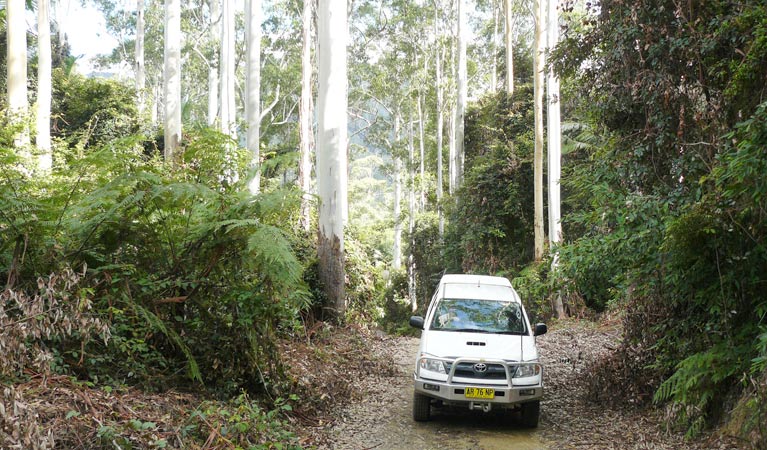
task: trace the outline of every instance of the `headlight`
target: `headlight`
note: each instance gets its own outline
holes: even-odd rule
[[[539,364],[531,364],[527,365],[522,365],[518,366],[512,378],[523,378],[536,376],[540,374],[541,369]]]
[[[434,372],[441,374],[447,374],[445,366],[443,362],[444,361],[432,359],[424,358],[420,360],[420,368],[423,370]]]

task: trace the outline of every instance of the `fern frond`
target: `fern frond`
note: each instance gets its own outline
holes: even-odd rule
[[[171,328],[166,327],[163,321],[152,312],[137,303],[131,304],[147,322],[152,327],[159,331],[164,335],[183,353],[187,360],[189,367],[189,375],[191,379],[202,383],[202,376],[197,362],[188,346],[184,342],[179,334]]]

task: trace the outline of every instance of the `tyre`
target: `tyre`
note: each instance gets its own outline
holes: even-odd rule
[[[420,422],[428,421],[430,418],[431,400],[428,396],[421,394],[417,392],[414,392],[413,401],[413,420]]]
[[[521,406],[521,421],[523,426],[530,428],[536,428],[538,425],[540,413],[540,400],[524,403]]]

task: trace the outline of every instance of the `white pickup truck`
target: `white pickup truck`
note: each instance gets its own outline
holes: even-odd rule
[[[519,296],[506,278],[463,274],[443,276],[430,303],[425,317],[412,316],[409,325],[422,330],[419,351],[415,363],[413,417],[416,421],[429,421],[432,405],[457,405],[487,412],[493,408],[520,409],[523,425],[530,427],[537,427],[540,413],[540,400],[543,395],[543,367],[538,358],[535,337],[546,333],[548,327],[540,322],[532,328]]]

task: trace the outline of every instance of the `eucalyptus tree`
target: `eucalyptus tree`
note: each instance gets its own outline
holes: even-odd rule
[[[299,131],[300,147],[299,178],[299,184],[303,193],[301,202],[300,221],[302,227],[308,234],[310,227],[310,198],[309,194],[311,189],[311,154],[314,141],[314,136],[312,126],[312,66],[312,25],[314,0],[304,0],[302,12],[302,41],[301,64],[301,95],[299,117],[300,127]]]
[[[442,69],[443,57],[442,36],[440,14],[442,10],[440,0],[434,0],[434,25],[435,47],[435,84],[436,106],[435,116],[436,128],[437,179],[436,190],[436,195],[439,219],[439,233],[442,237],[444,233],[444,218],[442,206],[443,192],[444,183],[443,176],[443,143],[444,107],[443,96],[444,91],[442,79]]]
[[[209,13],[208,38],[212,44],[212,57],[208,58],[208,95],[207,122],[208,126],[214,126],[219,112],[219,78],[216,48],[221,36],[221,15],[220,0],[209,0]]]
[[[547,74],[547,132],[548,154],[548,192],[549,202],[548,206],[549,216],[549,239],[552,244],[558,244],[562,239],[562,228],[560,214],[560,187],[561,165],[561,128],[559,79],[550,64]],[[552,50],[557,44],[559,35],[557,7],[557,0],[547,0],[547,61]]]
[[[9,122],[14,123],[19,123],[23,124],[28,113],[27,84],[27,49],[25,13],[25,0],[6,0],[7,64],[7,90]],[[29,144],[29,135],[26,125],[16,135],[14,139],[16,147],[22,147]]]
[[[166,161],[172,161],[180,146],[182,129],[181,118],[181,9],[180,0],[165,0],[165,40],[164,99],[164,154]]]
[[[236,82],[235,59],[235,36],[236,32],[235,25],[235,15],[234,0],[222,0],[222,14],[220,64],[220,127],[222,132],[235,140],[237,135],[236,128],[236,91],[235,86]]]
[[[38,158],[38,168],[45,173],[51,170],[52,163],[50,123],[52,94],[52,62],[50,16],[50,5],[49,0],[38,0],[38,17],[37,21],[38,35],[38,86],[36,108],[36,145],[39,153]]]
[[[246,28],[246,86],[245,113],[247,124],[246,146],[250,153],[252,176],[248,183],[249,189],[252,194],[258,194],[260,189],[260,132],[261,110],[260,103],[261,75],[260,71],[261,57],[261,31],[262,13],[260,0],[246,0],[245,10]]]
[[[512,0],[503,0],[504,4],[504,33],[505,51],[506,73],[506,91],[510,96],[514,91],[514,74],[513,51],[513,34],[514,24],[512,8]]]
[[[456,77],[457,83],[457,96],[455,118],[455,135],[454,133],[455,147],[454,159],[452,163],[454,166],[453,175],[455,178],[453,182],[454,186],[460,186],[462,179],[462,175],[464,151],[464,124],[467,96],[467,39],[468,25],[466,17],[466,0],[457,0],[458,8],[457,34],[458,38],[457,69]]]
[[[534,258],[538,262],[543,258],[544,248],[543,186],[543,111],[544,71],[544,22],[545,0],[535,0],[534,9],[535,28],[534,41],[534,62],[533,66],[534,74],[534,127],[535,131],[534,164]]]
[[[318,14],[318,58],[319,62],[318,81],[318,133],[316,170],[320,206],[319,210],[318,241],[319,277],[329,301],[331,312],[337,320],[342,320],[346,310],[344,254],[344,230],[347,202],[347,39],[347,5],[345,0],[324,0],[319,3]]]
[[[548,187],[549,237],[552,248],[562,241],[562,230],[560,210],[561,145],[560,87],[558,78],[554,71],[553,67],[550,63],[547,75],[547,101]],[[552,49],[556,46],[559,36],[559,29],[557,0],[547,0],[547,62],[549,62]],[[560,319],[565,316],[561,295],[554,295],[552,299],[554,311]],[[553,257],[552,270],[556,269],[559,256],[557,252]]]
[[[146,85],[144,41],[145,43],[145,4],[144,0],[137,0],[136,15],[135,59],[135,84],[137,99],[137,105],[139,113],[143,114],[145,106],[145,91]]]

